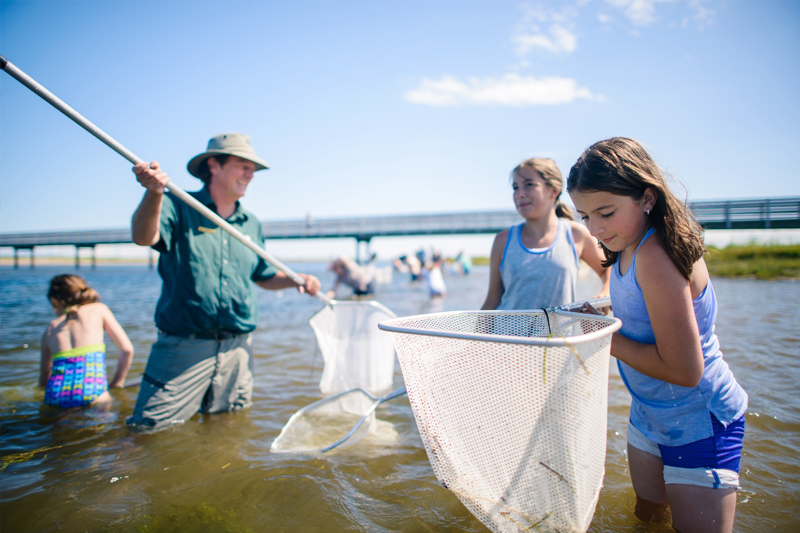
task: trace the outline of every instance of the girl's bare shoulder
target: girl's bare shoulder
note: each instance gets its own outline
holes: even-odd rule
[[[637,279],[641,281],[649,279],[661,282],[668,280],[685,280],[677,267],[664,248],[657,234],[653,233],[640,247],[636,254]]]
[[[509,237],[510,231],[509,229],[504,229],[496,234],[493,245],[493,248],[501,247],[504,248],[507,241]]]
[[[78,308],[77,313],[79,319],[83,320],[102,319],[110,314],[110,309],[104,304],[100,302],[91,303],[82,305]]]
[[[66,315],[62,314],[51,320],[45,333],[50,333],[63,324],[66,318]]]
[[[592,239],[588,229],[583,223],[573,220],[569,220],[574,240],[581,240]]]

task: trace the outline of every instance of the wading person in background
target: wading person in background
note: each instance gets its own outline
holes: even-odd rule
[[[327,296],[331,298],[335,297],[336,291],[341,284],[349,286],[353,291],[353,297],[369,296],[374,294],[375,284],[374,280],[375,270],[373,264],[365,265],[360,265],[348,257],[343,255],[329,265],[329,269],[335,273],[336,277],[333,288],[327,292]]]
[[[156,430],[187,420],[198,412],[217,413],[247,408],[251,402],[253,387],[253,362],[251,332],[257,327],[258,312],[254,284],[269,290],[296,287],[295,283],[222,229],[165,190],[169,180],[156,162],[137,164],[133,169],[137,179],[147,190],[132,219],[132,237],[136,244],[151,247],[160,253],[158,269],[164,285],[154,314],[159,336],[150,353],[134,412],[127,423],[137,430]],[[190,160],[187,167],[190,174],[201,179],[205,186],[193,196],[257,244],[263,243],[261,223],[238,203],[256,172],[269,166],[256,155],[247,136],[237,133],[216,135],[210,140],[206,151]],[[320,287],[318,278],[300,273],[306,284],[298,290],[314,295]]]

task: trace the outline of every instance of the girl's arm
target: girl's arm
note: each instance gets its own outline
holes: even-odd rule
[[[109,336],[119,352],[119,357],[117,366],[114,377],[109,383],[109,388],[122,387],[133,359],[134,351],[132,344],[123,329],[114,316],[110,309],[105,306],[103,318],[103,326],[105,331]]]
[[[509,235],[509,230],[503,230],[496,235],[491,251],[490,262],[490,275],[488,293],[484,302],[481,308],[483,310],[494,310],[498,307],[504,292],[504,288],[500,273],[500,265],[502,261],[503,255]]]
[[[637,254],[636,265],[637,279],[643,293],[647,310],[657,344],[643,344],[625,337],[618,332],[613,334],[611,352],[615,356],[636,370],[653,378],[684,387],[694,387],[700,382],[704,368],[704,360],[697,323],[694,313],[690,283],[683,276],[666,253],[655,235],[644,243]]]
[[[41,342],[40,376],[39,377],[39,386],[44,387],[46,386],[52,371],[52,362],[53,360],[52,353],[48,345],[48,333],[51,331],[49,326],[43,335]]]
[[[602,291],[594,298],[606,297],[610,295],[610,269],[602,266],[605,257],[596,239],[592,237],[584,224],[573,221],[571,223],[573,234],[573,239],[579,248],[580,258],[590,266],[598,275],[603,283]]]

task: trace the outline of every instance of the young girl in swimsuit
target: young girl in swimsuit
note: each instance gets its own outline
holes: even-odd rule
[[[622,328],[613,334],[611,352],[618,360],[620,374],[632,397],[627,439],[630,475],[637,498],[636,515],[645,520],[672,520],[673,527],[682,532],[731,532],[734,520],[747,397],[723,359],[715,329],[717,302],[703,257],[704,249],[702,229],[686,205],[671,193],[659,168],[640,144],[627,138],[612,138],[590,146],[570,170],[567,189],[590,234],[601,241],[606,258],[604,265],[611,267],[611,298],[614,315],[622,320]]]
[[[553,159],[533,158],[521,162],[511,173],[514,204],[525,222],[497,234],[491,252],[489,289],[482,310],[503,309],[507,310],[548,308],[574,302],[579,260],[584,260],[602,279],[603,287],[598,297],[609,295],[609,273],[602,264],[603,256],[596,240],[591,237],[586,227],[573,219],[571,210],[559,200],[563,185],[561,173]]]
[[[131,342],[108,307],[99,302],[99,295],[87,285],[84,279],[76,275],[58,275],[51,280],[48,297],[57,317],[49,325],[43,336],[41,346],[41,364],[39,384],[45,387],[45,404],[58,407],[76,407],[105,402],[111,399],[107,388],[122,387],[132,360],[134,351]],[[119,362],[113,379],[109,384],[106,379],[104,332],[108,334],[119,352]]]

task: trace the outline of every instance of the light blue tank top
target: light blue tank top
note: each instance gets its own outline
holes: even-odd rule
[[[741,417],[746,412],[748,401],[747,394],[737,382],[723,358],[715,331],[717,303],[710,279],[708,285],[692,303],[699,331],[704,360],[704,371],[700,383],[694,387],[683,387],[646,376],[618,360],[620,374],[632,397],[630,416],[632,424],[653,442],[668,446],[679,446],[713,436],[710,412],[725,426]],[[622,320],[621,334],[633,340],[647,344],[655,344],[655,339],[642,292],[636,277],[636,254],[639,248],[655,231],[650,227],[638,246],[631,264],[625,275],[619,273],[619,256],[612,268],[610,287],[614,316]]]
[[[522,224],[510,228],[509,234],[500,267],[500,271],[504,289],[498,310],[514,310],[547,308],[573,302],[575,298],[579,260],[569,220],[559,217],[558,232],[553,244],[546,248],[530,249],[523,245],[521,235]]]

